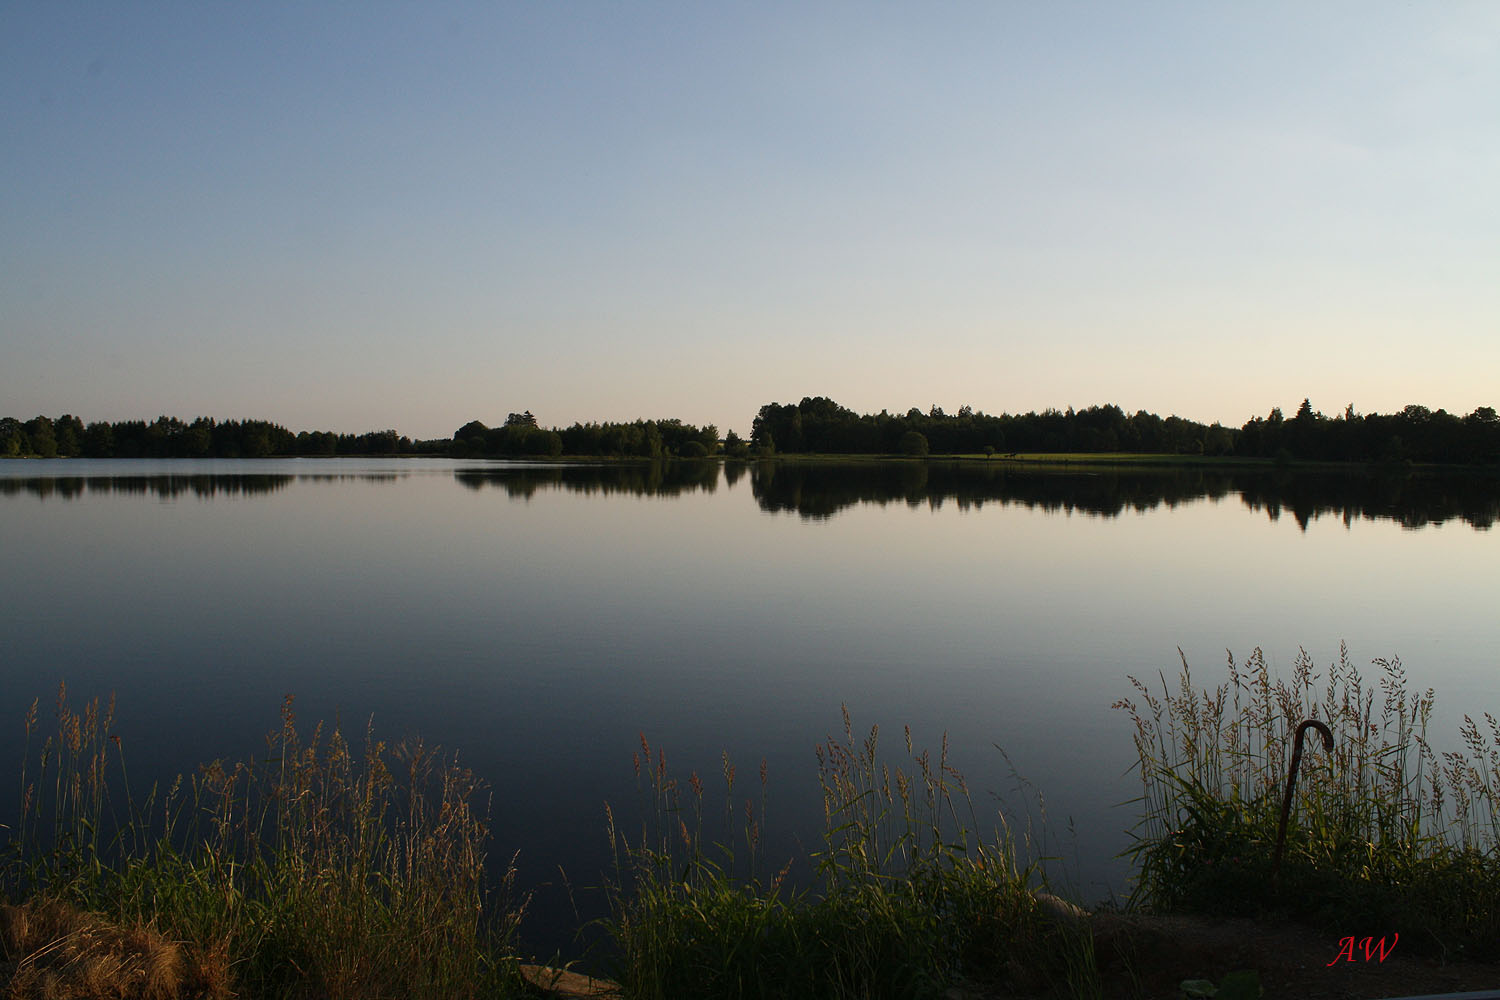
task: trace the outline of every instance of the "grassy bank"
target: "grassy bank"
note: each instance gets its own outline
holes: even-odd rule
[[[531,997],[520,974],[514,934],[524,908],[507,869],[499,895],[485,894],[487,822],[479,780],[419,741],[388,747],[367,732],[356,746],[337,731],[300,733],[289,700],[262,756],[237,765],[215,761],[168,786],[132,790],[109,707],[94,702],[75,712],[59,692],[55,730],[43,736],[32,706],[20,812],[3,854],[0,928],[11,997]],[[643,736],[635,761],[642,806],[608,823],[616,860],[604,924],[622,997],[936,997],[953,987],[1088,998],[1140,977],[1183,950],[1177,931],[1153,952],[1119,940],[1117,914],[1092,918],[1047,895],[1029,846],[997,813],[980,813],[945,743],[933,752],[856,727],[846,711],[841,732],[817,748],[824,826],[808,859],[813,878],[793,886],[784,859],[764,856],[765,769],[742,777],[726,757],[716,776],[676,775]],[[1250,917],[1312,926],[1328,936],[1400,934],[1404,951],[1500,961],[1500,812],[1500,720],[1468,721],[1448,754],[1429,741],[1433,692],[1411,693],[1399,660],[1378,660],[1368,681],[1343,652],[1324,674],[1302,653],[1288,679],[1273,678],[1258,650],[1215,685],[1198,689],[1185,662],[1172,682],[1140,683],[1115,706],[1132,717],[1141,788],[1135,846],[1137,912]],[[1272,868],[1293,730],[1306,718],[1322,719],[1335,733],[1332,754],[1308,741],[1279,872]]]
[[[476,778],[419,741],[388,747],[367,733],[361,746],[319,726],[305,739],[297,729],[289,698],[262,757],[239,763],[213,762],[169,785],[132,790],[119,739],[111,732],[112,706],[93,701],[76,712],[59,691],[55,731],[41,737],[35,703],[26,717],[28,751],[20,812],[0,867],[6,904],[0,912],[0,939],[10,966],[10,996],[66,997],[245,997],[328,998],[509,996],[521,992],[509,942],[516,917],[505,900],[484,899],[487,823]]]
[[[389,748],[368,733],[356,748],[339,731],[300,734],[289,699],[263,756],[241,763],[212,762],[186,778],[133,795],[123,751],[111,731],[112,706],[91,702],[76,712],[59,692],[55,730],[43,736],[34,704],[26,719],[28,743],[20,817],[5,848],[0,929],[12,997],[529,997],[513,943],[521,906],[512,897],[484,898],[486,827],[477,779],[419,742]],[[949,983],[1017,959],[1065,978],[1069,951],[1039,913],[1031,872],[1018,867],[1015,846],[998,817],[987,837],[945,747],[935,756],[910,746],[888,763],[876,728],[858,739],[846,714],[843,739],[830,739],[818,752],[826,822],[814,863],[818,885],[792,888],[784,869],[768,871],[760,844],[766,792],[764,767],[749,799],[726,759],[721,812],[696,773],[679,782],[644,740],[636,765],[647,808],[637,834],[610,824],[617,859],[607,928],[626,997],[900,997],[937,995]]]
[[[962,776],[949,761],[946,741],[938,755],[913,749],[909,732],[890,762],[884,757],[878,727],[857,738],[846,710],[842,739],[831,738],[817,750],[825,820],[819,849],[813,854],[815,885],[791,889],[785,871],[764,871],[753,799],[737,810],[736,769],[724,760],[722,810],[707,805],[704,782],[693,773],[684,784],[670,775],[660,751],[654,762],[646,742],[637,766],[652,806],[649,819],[634,841],[611,824],[618,870],[609,929],[621,952],[619,975],[629,997],[808,997],[849,998],[937,996],[959,979],[994,978],[1011,961],[1061,979],[1078,970],[1067,931],[1047,923],[1033,894],[1035,871],[1018,866],[1016,843],[998,815],[990,831],[983,831]],[[704,828],[709,814],[726,836],[711,844]],[[754,794],[764,795],[764,766]]]
[[[1323,675],[1304,651],[1298,654],[1290,679],[1272,677],[1259,649],[1239,665],[1230,657],[1225,681],[1197,690],[1185,661],[1175,683],[1151,687],[1133,678],[1136,695],[1116,705],[1132,717],[1142,792],[1134,857],[1138,874],[1135,903],[1151,909],[1291,919],[1341,934],[1399,934],[1409,946],[1448,958],[1500,959],[1500,721],[1488,713],[1480,723],[1466,716],[1455,750],[1437,751],[1428,730],[1435,693],[1410,691],[1400,659],[1376,659],[1374,680],[1366,678],[1342,650]],[[1324,721],[1334,737],[1331,753],[1315,738],[1306,741],[1285,836],[1284,857],[1278,873],[1274,860],[1295,730],[1306,718]]]

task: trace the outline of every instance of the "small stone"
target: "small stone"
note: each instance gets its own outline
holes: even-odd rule
[[[1089,917],[1089,912],[1079,906],[1047,892],[1038,892],[1034,894],[1039,914],[1044,918],[1054,923],[1071,925],[1086,921]]]

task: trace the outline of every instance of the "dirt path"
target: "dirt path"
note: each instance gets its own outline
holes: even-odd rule
[[[1361,1000],[1500,988],[1500,965],[1440,961],[1415,955],[1400,941],[1387,941],[1386,958],[1380,958],[1377,938],[1366,961],[1361,938],[1353,943],[1354,962],[1339,937],[1291,925],[1267,925],[1244,919],[1216,920],[1198,917],[1152,917],[1103,914],[1090,917],[1104,996],[1150,1000],[1178,1000],[1184,979],[1206,979],[1218,983],[1226,973],[1244,969],[1256,970],[1266,999],[1293,998],[1300,1000]],[[1056,995],[1056,984],[1029,980],[1025,970],[1015,970],[1005,991],[968,993],[975,1000],[1028,1000]]]
[[[1415,955],[1399,940],[1388,942],[1383,961],[1373,941],[1368,961],[1358,940],[1352,949],[1355,961],[1348,961],[1350,951],[1338,937],[1292,925],[1271,925],[1243,919],[1215,920],[1198,917],[1152,917],[1100,913],[1089,918],[1100,974],[1100,995],[1107,1000],[1181,1000],[1180,983],[1191,978],[1218,982],[1229,972],[1248,969],[1257,971],[1265,1000],[1365,1000],[1467,991],[1500,990],[1500,965],[1441,961]],[[948,1000],[1055,1000],[1069,995],[1065,986],[1026,969],[1013,967],[1001,987],[956,986],[948,991]],[[530,966],[527,978],[555,1000],[616,1000],[618,993],[614,983]]]

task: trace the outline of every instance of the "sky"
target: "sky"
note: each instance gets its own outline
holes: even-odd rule
[[[263,418],[292,428],[446,437],[464,423],[529,409],[545,424],[672,417],[746,435],[760,405],[822,394],[860,412],[968,405],[991,414],[1106,404],[1234,425],[1308,398],[1322,412],[1392,412],[1411,402],[1462,414],[1500,401],[1500,3],[1352,2],[1161,3],[917,2],[51,3],[0,3],[0,416]]]

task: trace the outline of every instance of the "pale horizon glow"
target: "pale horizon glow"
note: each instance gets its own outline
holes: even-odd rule
[[[530,409],[543,424],[673,417],[746,435],[758,406],[822,394],[859,412],[968,405],[991,414],[1106,404],[1236,426],[1275,407],[1394,412],[1411,402],[1460,414],[1500,402],[1500,7],[1490,4],[804,4],[93,5],[21,2],[0,11],[0,350],[0,417],[269,419],[291,428],[446,437],[465,422]]]

